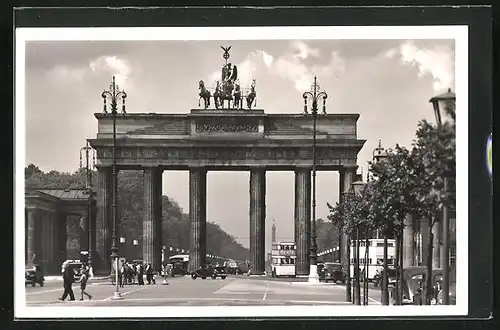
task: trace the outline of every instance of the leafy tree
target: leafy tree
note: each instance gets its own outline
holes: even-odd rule
[[[395,265],[398,275],[396,286],[396,303],[401,305],[402,295],[402,253],[404,221],[408,214],[413,213],[416,207],[416,200],[414,195],[414,191],[417,187],[418,181],[414,164],[415,160],[409,150],[396,144],[396,149],[387,151],[387,159],[371,164],[371,171],[373,179],[372,186],[377,193],[376,199],[371,201],[372,204],[378,204],[378,211],[380,214],[378,226],[385,233],[384,237],[392,234],[396,239],[396,252]]]
[[[352,193],[348,193],[343,198],[342,203],[338,203],[334,206],[327,204],[330,210],[328,218],[337,228],[340,228],[343,234],[347,235],[349,242],[352,237],[356,238],[356,247],[355,251],[359,252],[359,244],[360,234],[362,235],[366,230],[368,223],[367,217],[368,213],[368,205],[363,197]],[[355,304],[361,304],[360,286],[360,276],[359,253],[354,256],[355,264],[354,270],[355,286]],[[346,259],[348,260],[347,265],[347,272],[348,290],[350,285],[350,248],[348,245]]]
[[[451,206],[455,205],[455,194],[444,190],[445,178],[454,177],[456,172],[455,129],[455,125],[454,121],[450,123],[446,122],[440,127],[436,127],[425,121],[420,121],[416,134],[417,138],[413,145],[414,170],[418,179],[414,192],[418,205],[416,210],[419,215],[428,221],[428,230],[429,240],[427,264],[426,303],[430,303],[432,293],[430,289],[432,285],[432,263],[433,243],[435,238],[433,234],[433,228],[441,219],[440,213],[442,210],[443,206]],[[451,118],[454,118],[454,106],[449,106],[447,112],[453,114]]]

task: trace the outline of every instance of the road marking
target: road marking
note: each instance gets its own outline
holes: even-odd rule
[[[140,287],[140,288],[128,291],[121,293],[121,296],[127,295],[127,294],[139,291],[144,290],[150,287],[151,286],[143,286],[145,287]],[[109,297],[101,300],[104,301],[108,301],[113,299],[113,296],[111,296]]]
[[[26,293],[26,295],[33,295],[46,293],[50,292],[63,291],[62,287],[57,289],[48,290],[33,292]]]
[[[381,302],[378,301],[368,296],[367,298],[369,298],[367,299],[379,305],[381,305]],[[366,297],[362,294],[361,295],[362,297]]]
[[[266,300],[268,292],[270,286],[269,282],[268,284],[266,290],[262,299],[262,300]]]
[[[153,301],[157,302],[166,301],[164,302],[173,301],[212,301],[241,301],[254,302],[263,301],[260,299],[238,298],[203,298],[167,297],[159,297],[155,298],[134,298],[122,300],[124,302],[142,302]],[[337,305],[339,304],[348,305],[350,304],[343,301],[322,301],[300,300],[292,300],[273,299],[265,301],[269,302],[275,302],[300,304],[303,303],[307,304],[328,305]],[[109,301],[108,298],[101,300],[94,300],[94,299],[90,301],[86,300],[85,302],[89,302],[91,304],[94,302],[102,302]],[[74,302],[78,304],[82,302]]]

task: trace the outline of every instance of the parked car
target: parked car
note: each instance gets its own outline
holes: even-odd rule
[[[213,267],[211,264],[204,265],[195,271],[191,273],[192,280],[197,278],[200,277],[203,279],[210,277],[214,279],[218,277],[225,279],[227,275],[225,271],[224,267]]]
[[[395,285],[396,281],[397,273],[395,268],[388,268],[388,284],[391,285]],[[381,271],[376,273],[373,280],[375,288],[382,285],[383,277],[383,268]]]
[[[403,269],[403,305],[416,305],[425,304],[426,280],[427,270],[426,266],[416,266]],[[443,278],[443,274],[442,269],[432,269],[432,299],[431,304],[442,304],[442,299],[441,295],[442,293],[439,288]],[[456,302],[456,274],[455,269],[450,270],[449,303],[454,305]]]
[[[34,287],[38,283],[42,288],[44,285],[44,275],[42,269],[40,265],[35,265],[33,268],[25,269],[25,285],[30,285]]]
[[[325,262],[319,274],[320,280],[320,281],[327,282],[331,281],[335,283],[340,282],[344,284],[346,283],[345,275],[342,264],[338,263],[329,262]]]

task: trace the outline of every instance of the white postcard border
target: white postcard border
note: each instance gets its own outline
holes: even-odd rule
[[[312,27],[308,26],[294,27],[173,27],[149,28],[16,28],[15,69],[15,168],[14,183],[15,187],[14,256],[14,314],[16,318],[104,318],[182,317],[186,318],[199,317],[308,317],[315,316],[338,317],[354,317],[467,315],[468,309],[468,153],[468,25],[454,26],[330,26]],[[457,305],[451,306],[358,306],[257,306],[235,307],[231,306],[217,307],[91,307],[26,307],[26,290],[21,278],[24,273],[25,208],[24,195],[24,179],[25,154],[25,43],[29,41],[124,40],[280,40],[365,39],[455,39],[455,87],[457,98],[456,107],[457,111],[456,152],[457,175],[456,180],[456,234],[457,248],[456,252],[457,268]]]

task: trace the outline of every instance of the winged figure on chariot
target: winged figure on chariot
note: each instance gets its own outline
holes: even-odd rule
[[[223,57],[226,62],[222,68],[221,75],[221,80],[217,80],[215,83],[215,87],[212,94],[205,86],[204,81],[200,79],[199,86],[200,91],[199,96],[199,107],[202,98],[204,101],[204,108],[207,109],[210,105],[210,99],[213,95],[214,101],[215,109],[224,108],[225,101],[227,101],[227,109],[243,109],[243,103],[242,91],[238,77],[238,70],[237,66],[227,62],[230,56],[229,53],[231,46],[226,47],[220,46],[224,51]],[[247,106],[250,110],[256,95],[255,90],[255,79],[253,79],[252,84],[246,96]]]

